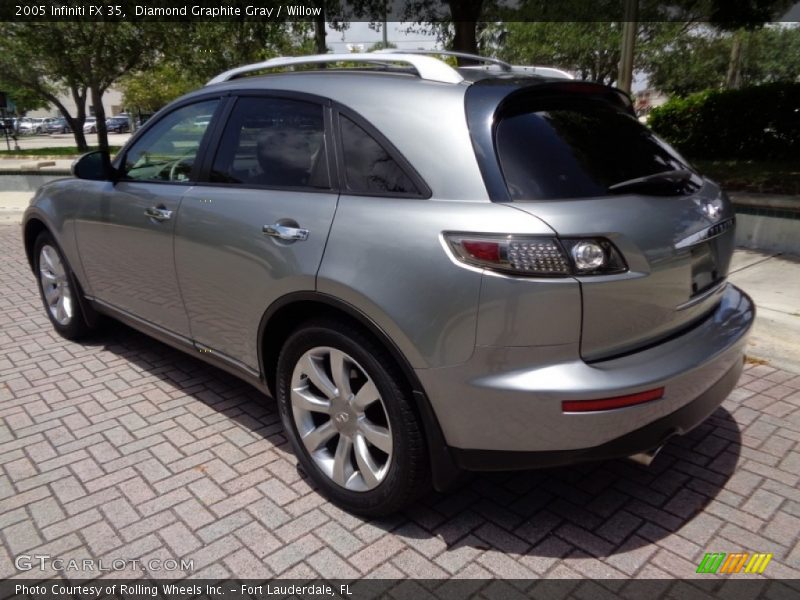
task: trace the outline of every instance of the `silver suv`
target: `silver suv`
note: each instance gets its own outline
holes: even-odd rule
[[[65,337],[77,340],[107,314],[242,378],[276,399],[287,435],[302,467],[324,495],[352,512],[373,515],[394,512],[432,486],[445,490],[463,470],[519,469],[629,456],[647,463],[669,437],[692,429],[714,411],[737,383],[754,310],[750,299],[726,280],[734,245],[734,213],[724,193],[636,120],[628,95],[607,86],[573,80],[552,68],[516,67],[487,59],[475,67],[453,68],[430,55],[370,53],[277,59],[233,70],[166,107],[133,137],[112,163],[102,151],[83,156],[73,167],[75,177],[40,188],[24,218],[24,245],[52,325]],[[287,66],[347,61],[351,67],[285,72]],[[283,72],[242,77],[279,67]]]

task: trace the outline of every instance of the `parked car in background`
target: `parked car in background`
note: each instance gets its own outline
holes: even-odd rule
[[[107,131],[113,133],[122,133],[130,131],[130,125],[128,116],[122,115],[117,115],[106,120]]]
[[[48,133],[49,127],[59,119],[56,117],[45,118],[41,119],[41,123],[39,127],[39,132],[44,134]]]
[[[107,151],[86,154],[72,166],[75,177],[42,185],[22,219],[24,247],[48,317],[58,334],[76,340],[98,324],[97,312],[109,315],[239,376],[274,398],[286,434],[302,467],[322,494],[350,511],[373,516],[396,511],[434,487],[445,490],[460,471],[524,469],[622,457],[647,465],[670,437],[691,431],[716,410],[738,382],[755,309],[748,296],[727,281],[734,247],[735,216],[729,197],[636,119],[629,95],[615,88],[575,79],[553,68],[512,66],[494,59],[471,57],[479,66],[454,68],[430,55],[369,53],[280,58],[228,71],[163,109],[125,145],[112,162]],[[241,77],[270,69],[341,62],[380,65],[380,69],[342,68]]]
[[[66,119],[62,117],[60,117],[51,120],[46,126],[45,132],[51,134],[59,134],[70,133],[71,129]]]
[[[92,134],[97,132],[97,123],[95,117],[87,117],[84,123],[83,128],[84,133]]]
[[[27,135],[40,134],[43,130],[43,123],[44,119],[40,119],[27,117],[23,117],[18,120],[17,126],[19,134]]]

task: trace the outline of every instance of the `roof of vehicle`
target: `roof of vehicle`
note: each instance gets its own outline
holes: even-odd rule
[[[270,91],[332,100],[346,116],[350,111],[378,129],[415,168],[438,198],[483,201],[489,198],[476,161],[465,112],[465,96],[468,90],[485,89],[493,101],[519,90],[557,83],[587,85],[573,80],[567,73],[540,67],[514,67],[493,59],[474,58],[487,66],[453,67],[431,56],[411,54],[368,53],[352,55],[323,55],[271,60],[230,70],[216,77],[207,85],[183,97],[178,103],[190,102],[231,92]],[[362,66],[341,68],[342,63]],[[324,63],[328,68],[312,68]]]
[[[234,68],[220,74],[210,80],[208,86],[236,79],[242,76],[271,70],[321,65],[321,70],[350,74],[357,72],[399,72],[415,75],[420,79],[442,83],[457,84],[495,77],[522,76],[546,79],[573,79],[572,75],[562,70],[552,67],[512,65],[499,59],[452,51],[425,50],[399,51],[391,48],[367,53],[339,54],[326,54],[290,57],[279,57],[260,62]],[[468,66],[454,67],[434,56],[441,55],[465,59],[474,64]],[[327,69],[328,65],[348,65],[347,68]],[[366,70],[362,65],[371,65]]]

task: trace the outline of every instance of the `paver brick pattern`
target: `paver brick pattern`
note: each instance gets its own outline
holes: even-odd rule
[[[775,555],[763,576],[777,578],[800,578],[800,377],[762,364],[748,364],[738,387],[708,421],[685,437],[671,441],[649,469],[621,460],[534,472],[477,475],[452,493],[430,495],[404,513],[387,519],[367,520],[342,512],[319,496],[299,470],[282,431],[274,402],[239,380],[117,323],[84,343],[69,343],[55,334],[44,313],[22,249],[19,226],[0,227],[0,577],[40,577],[40,571],[18,571],[13,562],[18,555],[46,554],[64,559],[142,560],[193,559],[193,572],[143,572],[127,567],[116,576],[281,577],[563,578],[692,577],[705,552],[770,552]]]

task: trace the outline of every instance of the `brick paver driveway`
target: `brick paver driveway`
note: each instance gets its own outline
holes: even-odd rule
[[[649,470],[622,460],[539,472],[481,475],[450,495],[431,495],[409,512],[388,520],[366,521],[344,513],[323,501],[298,472],[283,435],[274,403],[240,381],[118,324],[83,345],[66,342],[54,334],[45,316],[22,252],[18,226],[1,226],[0,231],[0,427],[0,577],[19,575],[13,561],[20,555],[46,554],[59,558],[119,560],[183,558],[194,560],[194,575],[210,577],[508,577],[691,577],[705,552],[773,552],[766,577],[800,578],[800,376],[751,363],[739,386],[712,418],[690,435],[670,443]]]

